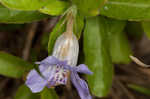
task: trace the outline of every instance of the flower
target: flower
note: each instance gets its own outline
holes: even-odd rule
[[[36,64],[39,64],[39,70],[42,75],[42,76],[34,69],[30,71],[27,77],[26,84],[31,90],[34,94],[35,93],[42,91],[45,86],[49,87],[47,88],[53,87],[59,85],[66,85],[69,73],[70,71],[70,74],[71,80],[73,84],[77,90],[79,95],[81,98],[82,99],[92,99],[91,95],[90,95],[87,83],[82,79],[79,77],[78,73],[91,74],[93,73],[83,64],[78,65],[80,66],[74,67],[67,64],[67,61],[61,61],[56,58],[57,57],[52,56],[48,56],[48,57],[40,62],[36,62]]]

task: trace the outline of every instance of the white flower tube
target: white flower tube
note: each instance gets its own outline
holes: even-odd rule
[[[57,40],[54,47],[53,54],[51,54],[60,60],[66,60],[68,63],[68,65],[75,66],[77,63],[79,48],[78,41],[75,35],[73,33],[71,37],[67,36],[64,34],[62,34]]]
[[[58,38],[56,41],[53,51],[53,54],[51,54],[60,60],[65,60],[69,63],[67,64],[73,66],[77,65],[77,62],[79,50],[79,46],[78,41],[76,37],[73,33],[73,19],[71,18],[68,20],[66,32],[64,33],[59,37]]]

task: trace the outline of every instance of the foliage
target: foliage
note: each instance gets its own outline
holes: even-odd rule
[[[106,41],[108,41],[107,37],[106,28],[105,29],[106,22],[104,17],[94,17],[92,18],[88,18],[87,21],[86,26],[84,32],[84,46],[85,58],[85,62],[94,73],[93,75],[89,76],[88,77],[88,81],[92,91],[94,95],[102,97],[102,96],[106,96],[109,91],[110,86],[111,87],[113,71],[113,65],[109,56],[109,50],[107,49],[108,45],[109,42]]]
[[[10,9],[3,7],[5,6],[0,5],[0,13],[1,11],[0,16],[0,22],[3,23],[27,23],[40,20],[45,18],[50,17],[46,15],[38,12],[36,11],[22,11]]]
[[[0,52],[0,71],[1,69],[0,74],[10,77],[19,78],[23,76],[23,74],[33,68],[34,67],[30,64],[19,58],[15,56],[10,55],[6,53]]]

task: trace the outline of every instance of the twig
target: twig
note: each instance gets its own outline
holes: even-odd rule
[[[36,23],[32,23],[30,26],[26,40],[25,46],[23,52],[23,56],[22,56],[24,60],[28,60],[30,52],[30,49],[32,45],[32,41],[35,34],[36,30],[38,24]]]
[[[150,65],[145,64],[135,57],[134,56],[130,56],[130,57],[134,62],[140,66],[145,67],[150,67]]]
[[[54,26],[55,26],[58,21],[60,17],[55,17],[53,18],[52,18],[49,20],[48,21],[44,26],[43,32],[45,33],[46,32],[50,32]]]

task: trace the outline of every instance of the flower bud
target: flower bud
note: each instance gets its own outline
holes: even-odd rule
[[[73,33],[73,16],[70,15],[67,24],[66,32],[65,32],[59,37],[58,38],[56,41],[53,51],[53,54],[51,54],[60,60],[63,60],[61,61],[65,60],[69,63],[66,64],[73,66],[77,65],[78,54],[79,50],[79,46],[78,41],[76,37]]]
[[[79,46],[78,41],[76,37],[72,32],[72,35],[68,36],[64,33],[65,34],[63,34],[59,37],[58,38],[56,41],[53,51],[53,54],[51,54],[60,60],[66,60],[68,63],[68,65],[75,66],[77,63],[79,48]]]

